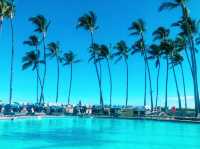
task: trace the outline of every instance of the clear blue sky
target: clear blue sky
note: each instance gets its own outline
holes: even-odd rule
[[[152,41],[151,34],[154,29],[161,25],[169,27],[171,23],[180,17],[180,10],[175,10],[170,12],[158,13],[157,11],[158,7],[163,0],[76,0],[16,0],[16,5],[17,9],[15,23],[16,49],[14,75],[14,88],[13,92],[14,96],[14,101],[35,101],[36,91],[35,73],[30,70],[22,71],[21,66],[21,59],[24,54],[29,49],[21,43],[30,35],[33,34],[33,26],[28,20],[29,17],[34,16],[38,14],[42,14],[52,21],[47,37],[47,41],[60,41],[62,51],[73,50],[83,62],[74,66],[74,71],[72,91],[72,101],[75,105],[80,99],[84,103],[90,103],[92,104],[99,103],[98,88],[96,77],[93,65],[88,63],[88,56],[87,49],[90,42],[89,34],[85,31],[81,30],[77,31],[75,27],[78,17],[91,10],[95,11],[98,17],[98,25],[101,27],[95,36],[97,42],[107,44],[111,43],[114,44],[121,39],[126,40],[130,47],[134,40],[128,34],[128,30],[127,29],[135,19],[142,18],[146,21],[147,29],[146,38],[149,45]],[[139,54],[129,58],[130,77],[129,80],[130,84],[129,93],[129,104],[136,105],[143,105],[144,79],[144,65],[143,60]],[[4,22],[3,30],[0,34],[0,47],[1,51],[0,60],[0,99],[6,102],[8,100],[9,78],[10,46],[10,36],[9,25],[7,21]],[[112,64],[111,68],[113,77],[113,104],[125,104],[125,69],[123,61],[116,64]],[[54,60],[49,60],[47,64],[47,76],[45,92],[45,96],[49,102],[55,102],[56,88],[56,64]],[[61,70],[61,75],[60,94],[59,101],[65,103],[67,102],[67,97],[69,78],[69,68],[64,66]],[[188,64],[184,63],[186,78],[187,90],[187,94],[189,98],[189,102],[192,107],[194,101],[192,100],[193,92],[191,77],[189,73]],[[177,105],[177,100],[174,79],[170,71],[169,86],[169,101],[170,105]],[[108,74],[107,68],[103,66],[103,92],[105,103],[109,104],[109,87],[107,74]],[[160,92],[160,99],[159,103],[164,103],[165,63],[161,63]],[[194,0],[188,4],[191,9],[191,15],[195,18],[200,18],[199,14],[200,2],[199,0]],[[155,96],[155,82],[156,72],[154,62],[151,63],[151,71],[153,83],[153,92]],[[181,79],[179,76],[179,82],[181,94],[183,96],[183,91]],[[177,75],[180,76],[178,68],[177,70]],[[199,60],[199,55],[197,60]]]

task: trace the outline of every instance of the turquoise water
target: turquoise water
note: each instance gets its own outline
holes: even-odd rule
[[[64,118],[54,118],[34,119],[7,121],[0,121],[0,148],[3,149],[188,149],[200,149],[200,125],[198,124],[173,123],[167,122],[142,121],[138,120],[127,120],[105,119],[86,118],[70,117]]]

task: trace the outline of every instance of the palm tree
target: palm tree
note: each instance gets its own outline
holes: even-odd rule
[[[100,60],[102,58],[106,60],[108,70],[109,74],[109,78],[110,90],[110,108],[112,105],[112,77],[111,72],[109,58],[110,60],[112,56],[111,55],[113,54],[111,54],[108,46],[104,45],[100,45],[100,50],[99,48],[100,52]]]
[[[147,70],[146,66],[147,67],[146,61],[144,55],[144,51],[140,49],[143,49],[144,48],[144,44],[142,40],[139,40],[135,42],[133,46],[132,44],[132,47],[133,51],[131,53],[132,55],[136,53],[141,53],[141,54],[144,58],[145,67],[144,82],[144,106],[146,106],[146,92],[147,86],[146,88],[147,84],[147,73],[146,68]]]
[[[156,86],[156,102],[155,107],[157,110],[158,103],[158,99],[159,87],[159,83],[160,67],[160,61],[162,53],[160,46],[155,44],[153,44],[150,46],[150,50],[148,52],[150,56],[149,55],[148,59],[155,59],[155,65],[157,69],[157,73]]]
[[[39,33],[42,34],[43,50],[44,67],[44,73],[42,81],[41,93],[40,100],[39,104],[40,103],[41,105],[42,99],[44,103],[44,88],[46,76],[46,45],[45,41],[47,32],[50,24],[50,20],[49,22],[43,15],[37,15],[37,16],[29,18],[29,22],[30,20],[36,27],[34,31]]]
[[[38,50],[38,47],[40,43],[38,37],[35,35],[33,35],[29,37],[28,40],[24,41],[24,44],[29,46],[35,48],[35,53],[36,51],[38,58],[40,54],[39,48]],[[38,97],[39,93],[39,76],[40,78],[39,73],[39,68],[38,66],[36,70],[38,71],[37,74],[37,104],[39,101],[39,95]]]
[[[56,103],[58,102],[59,90],[59,86],[60,72],[60,64],[59,66],[61,59],[60,54],[60,50],[59,43],[57,42],[52,42],[48,44],[49,53],[46,55],[52,58],[56,58],[57,66],[57,85],[56,89],[57,87],[56,94]]]
[[[127,108],[128,102],[128,90],[129,84],[128,77],[129,79],[128,74],[130,73],[128,73],[129,71],[128,66],[128,62],[127,62],[129,54],[129,49],[126,43],[124,43],[126,42],[122,40],[118,42],[117,42],[116,46],[113,48],[117,50],[116,51],[113,55],[113,56],[118,58],[116,60],[115,64],[116,63],[121,60],[123,59],[125,63],[126,67],[126,99],[125,97],[126,101],[125,104]]]
[[[86,14],[85,14],[78,19],[78,23],[76,27],[78,28],[82,28],[89,32],[91,37],[91,44],[90,49],[91,59],[93,59],[93,63],[95,67],[97,77],[99,86],[100,102],[100,104],[102,108],[104,107],[102,91],[101,74],[101,66],[99,61],[99,64],[100,68],[98,68],[97,62],[98,56],[95,52],[94,48],[95,48],[94,34],[95,32],[99,27],[98,28],[96,21],[97,23],[97,17],[95,13],[91,11],[90,11]]]
[[[129,31],[131,31],[130,35],[137,36],[139,37],[139,39],[133,47],[132,47],[135,52],[132,52],[134,53],[140,50],[144,57],[145,66],[145,70],[146,72],[146,68],[148,72],[149,83],[151,102],[151,110],[153,110],[153,101],[152,88],[151,75],[150,71],[149,64],[147,57],[147,52],[145,43],[144,34],[144,33],[146,30],[144,21],[141,19],[137,19],[139,20],[134,21],[129,29]],[[146,102],[143,103],[146,104]]]
[[[181,20],[172,24],[173,27],[179,27],[181,28],[181,32],[177,35],[179,35],[176,40],[176,47],[179,52],[183,50],[184,50],[187,58],[187,60],[189,64],[193,80],[193,84],[196,84],[197,88],[194,88],[194,93],[196,93],[195,98],[195,109],[197,109],[198,102],[199,100],[196,101],[196,99],[199,97],[198,92],[198,83],[196,81],[197,78],[195,77],[196,71],[197,70],[193,67],[196,66],[196,59],[195,52],[197,52],[197,49],[191,50],[196,47],[194,47],[194,41],[187,38],[188,33],[193,35],[193,36],[197,34],[198,32],[199,21],[193,20],[189,17],[188,18],[185,22],[184,18]],[[190,59],[187,50],[188,45],[189,43],[190,51],[189,49],[191,56],[191,61]],[[196,116],[198,112],[197,111],[199,110],[196,110]],[[194,66],[193,64],[194,61]],[[197,95],[197,98],[196,97]]]
[[[165,56],[166,60],[166,77],[165,92],[165,111],[167,111],[168,103],[168,83],[169,67],[169,54],[170,54],[172,49],[170,49],[171,47],[170,45],[171,41],[169,40],[168,39],[170,32],[170,30],[165,28],[165,27],[160,26],[162,27],[158,27],[153,33],[154,41],[159,40],[160,42],[160,47],[162,52]]]
[[[15,50],[14,43],[14,25],[13,21],[15,13],[15,9],[14,0],[10,0],[12,1],[6,1],[7,8],[5,14],[4,13],[5,17],[7,17],[10,21],[11,37],[11,56],[10,71],[10,78],[9,93],[9,103],[10,105],[12,101],[13,89],[13,82],[14,68],[13,70],[14,64],[14,54]]]
[[[177,37],[175,41],[177,52],[178,50],[180,52],[184,50],[186,57],[190,67],[191,72],[192,74],[192,67],[189,57],[187,50],[187,42],[185,37],[180,35],[180,36]],[[174,55],[174,59],[177,64],[179,64],[179,65],[181,69],[182,78],[184,93],[185,105],[186,110],[187,108],[187,101],[186,90],[185,83],[185,79],[184,75],[182,61],[183,63],[184,59],[180,54],[177,54],[176,57]]]
[[[66,52],[68,53],[64,53],[62,60],[64,61],[64,65],[70,65],[70,70],[71,68],[70,73],[70,80],[69,87],[68,98],[68,102],[66,103],[70,104],[70,100],[71,92],[72,83],[73,69],[73,64],[80,62],[80,60],[76,59],[76,55],[71,51]]]
[[[183,63],[184,59],[179,53],[175,53],[172,58],[171,61],[172,59],[172,64],[175,66],[179,65],[181,70],[182,79],[184,92],[185,107],[185,109],[187,109],[187,99],[186,92],[185,83],[185,79],[184,75],[182,61]]]
[[[38,79],[40,83],[40,86],[42,82],[41,81],[39,74],[38,68],[40,63],[44,63],[43,62],[39,60],[39,56],[37,52],[35,51],[30,51],[29,53],[28,51],[22,59],[23,64],[22,69],[24,70],[28,68],[32,67],[32,70],[35,71],[36,71],[37,81],[37,103],[38,101]]]
[[[174,48],[174,44],[172,40],[171,39],[167,39],[162,41],[161,40],[160,47],[162,51],[162,55],[163,53],[165,60],[166,58],[166,77],[165,92],[165,111],[167,111],[168,107],[168,84],[169,68],[169,59],[171,56],[171,54]]]
[[[190,17],[189,15],[189,11],[186,4],[187,4],[188,0],[173,0],[172,2],[168,2],[162,3],[159,9],[159,11],[162,11],[168,9],[173,9],[179,7],[182,9],[182,27],[184,26],[184,31],[186,37],[187,37],[190,48],[191,62],[193,70],[192,72],[193,82],[194,89],[195,105],[196,117],[200,111],[200,103],[199,98],[198,83],[197,72],[196,55],[196,51],[194,39],[194,35],[195,35],[193,31],[194,23]]]
[[[170,58],[171,59],[171,63],[174,76],[174,77],[176,88],[178,99],[179,109],[181,110],[182,109],[181,102],[180,91],[179,93],[178,83],[175,70],[175,65],[176,67],[177,63],[180,63],[176,61],[179,59],[176,59],[180,56],[176,53],[174,55],[174,50]]]

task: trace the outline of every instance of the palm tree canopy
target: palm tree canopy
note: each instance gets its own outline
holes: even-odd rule
[[[55,57],[59,58],[60,51],[59,42],[52,42],[48,44],[49,53],[46,55],[51,57],[51,58]]]
[[[182,63],[184,59],[183,56],[182,56],[178,53],[173,54],[170,58],[171,62],[171,64],[176,65],[177,65]]]
[[[64,65],[68,65],[80,62],[80,60],[75,58],[77,57],[76,56],[71,50],[63,54],[63,58],[62,58],[64,62]]]
[[[145,26],[145,24],[143,20],[141,19],[139,19],[135,21],[131,24],[131,28],[130,26],[128,30],[132,33],[129,34],[134,36],[136,35],[139,35],[146,31]]]
[[[128,59],[129,49],[125,41],[122,40],[118,42],[117,43],[114,48],[115,50],[116,48],[116,52],[112,55],[115,57],[118,57],[118,60],[117,58],[116,63],[123,58],[126,59]]]
[[[160,46],[156,44],[152,44],[150,47],[150,51],[149,49],[148,52],[151,56],[156,57],[160,57],[162,53]]]
[[[185,49],[187,46],[187,40],[185,36],[183,35],[178,35],[175,40],[175,44],[177,51],[181,51]]]
[[[159,10],[158,8],[159,12],[163,11],[164,10],[170,10],[178,7],[187,3],[189,0],[170,0],[172,1],[162,3],[159,8]]]
[[[148,51],[149,55],[148,59],[156,59],[156,66],[157,68],[160,63],[160,58],[162,54],[162,51],[160,46],[156,44],[152,44],[150,47],[150,49]]]
[[[39,44],[39,40],[37,36],[35,35],[31,35],[33,36],[29,36],[28,40],[27,40],[23,42],[25,45],[32,46],[38,46]]]
[[[169,39],[167,40],[161,41],[160,47],[162,50],[162,54],[164,54],[166,56],[171,56],[175,48],[175,44],[173,40]]]
[[[29,22],[30,20],[36,27],[35,32],[44,33],[44,35],[47,31],[49,27],[50,23],[50,21],[49,21],[42,15],[37,15],[37,16],[29,18]]]
[[[103,44],[101,45],[100,46],[100,56],[104,58],[110,58],[112,54],[111,53],[108,46]]]
[[[137,40],[134,44],[133,46],[132,44],[132,50],[131,54],[134,54],[140,52],[142,54],[144,54],[145,46],[144,40],[141,39]]]
[[[4,17],[5,16],[7,11],[8,11],[9,7],[7,4],[7,0],[0,0],[0,17]]]
[[[34,51],[30,51],[29,53],[28,51],[22,59],[23,64],[22,67],[23,71],[24,70],[32,66],[32,70],[36,70],[35,69],[40,62],[39,59],[39,55]]]
[[[190,17],[188,17],[187,20],[183,19],[183,18],[177,22],[173,23],[172,26],[173,27],[180,27],[182,31],[180,34],[181,35],[194,34],[198,33],[199,29],[200,20],[195,20]]]
[[[5,16],[8,17],[12,19],[13,18],[15,14],[15,10],[16,8],[14,4],[14,0],[7,0],[7,9],[5,13]]]
[[[15,13],[15,9],[14,0],[0,0],[0,18],[2,22],[4,17],[8,17],[12,19],[13,18]]]
[[[88,61],[90,62],[90,61],[94,60],[95,63],[100,60],[103,58],[100,58],[100,54],[101,56],[100,52],[101,54],[100,47],[102,46],[96,43],[92,43],[94,44],[89,48],[90,57]]]
[[[76,27],[77,28],[83,28],[88,31],[93,32],[98,29],[98,26],[96,24],[97,20],[97,16],[96,15],[93,11],[90,11],[86,14],[85,14],[78,19],[78,23]]]
[[[163,26],[159,27],[151,34],[154,36],[154,41],[158,40],[162,40],[168,37],[170,33],[170,30],[165,28],[166,27],[161,27]]]

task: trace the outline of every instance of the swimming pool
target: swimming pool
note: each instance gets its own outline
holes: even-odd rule
[[[169,122],[160,122],[140,120],[128,120],[106,119],[88,118],[68,117],[63,118],[47,118],[39,119],[35,118],[29,119],[20,119],[12,121],[0,121],[0,143],[1,149],[130,149],[187,149],[200,149],[200,125],[198,124],[175,123]]]

